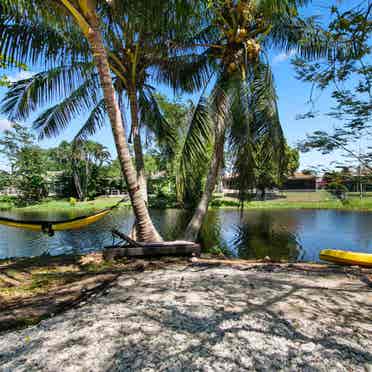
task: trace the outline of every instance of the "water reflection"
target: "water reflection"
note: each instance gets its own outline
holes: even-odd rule
[[[226,253],[247,259],[269,256],[275,260],[284,259],[303,261],[318,261],[319,251],[325,248],[345,249],[372,253],[372,213],[363,213],[317,210],[255,211],[213,210],[208,213],[200,239],[201,245],[209,250],[216,246]],[[100,249],[112,243],[111,229],[115,228],[129,232],[133,223],[133,216],[130,209],[122,208],[94,224],[78,231],[68,231],[56,233],[54,237],[50,238],[40,233],[0,226],[0,258],[20,256],[35,256],[47,251],[53,254],[86,252]],[[180,236],[190,216],[185,210],[152,210],[151,214],[157,227],[166,240],[173,240]],[[69,218],[70,214],[44,214],[29,212],[25,215],[6,214],[10,217],[30,220],[34,219],[55,220]]]
[[[234,226],[234,238],[231,246],[234,247],[235,255],[242,258],[249,259],[269,257],[275,260],[287,259],[294,261],[300,258],[301,246],[299,242],[299,238],[292,231],[296,225],[296,220],[288,219],[286,226],[279,224],[277,219],[269,213],[265,212],[254,216],[248,216],[243,214],[241,223]]]

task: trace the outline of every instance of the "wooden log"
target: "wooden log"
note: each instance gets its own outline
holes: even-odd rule
[[[178,241],[173,242],[151,243],[140,243],[143,245],[140,247],[121,247],[113,246],[105,247],[103,254],[104,258],[107,260],[123,257],[134,257],[132,258],[141,257],[148,257],[171,256],[185,256],[200,255],[200,245],[195,243],[190,242]]]

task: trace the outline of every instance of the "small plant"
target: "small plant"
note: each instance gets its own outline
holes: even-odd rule
[[[342,184],[337,182],[332,182],[327,185],[327,191],[328,191],[338,199],[344,202],[346,201],[346,197],[348,190],[345,185]]]
[[[71,206],[75,206],[77,202],[76,198],[72,197],[70,197],[69,202]]]

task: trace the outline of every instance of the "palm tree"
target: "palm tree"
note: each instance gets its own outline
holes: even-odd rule
[[[103,34],[101,30],[101,18],[105,16],[105,22],[113,13],[112,8],[119,11],[123,10],[124,2],[114,1],[76,0],[50,0],[46,1],[36,0],[31,1],[15,0],[6,0],[3,5],[5,12],[5,24],[12,28],[16,20],[18,26],[22,20],[24,27],[31,24],[35,29],[35,24],[42,25],[41,32],[37,36],[36,44],[39,48],[35,50],[35,40],[25,39],[21,45],[11,44],[12,51],[6,50],[7,54],[25,59],[29,58],[34,61],[43,54],[49,56],[61,52],[53,46],[53,36],[57,36],[56,44],[61,43],[60,31],[67,28],[74,36],[69,38],[70,43],[63,47],[63,54],[72,50],[72,40],[76,41],[76,26],[86,39],[93,55],[94,64],[97,71],[97,76],[87,82],[83,89],[90,89],[99,80],[103,93],[104,100],[94,114],[101,115],[100,110],[104,106],[110,121],[119,158],[121,163],[123,173],[126,180],[135,215],[138,238],[145,241],[155,241],[162,240],[153,225],[137,179],[132,163],[120,109],[116,96],[110,68],[108,50],[104,43]],[[46,47],[42,46],[40,36],[47,27],[46,35],[50,38],[43,41],[51,41]],[[10,39],[19,41],[19,34],[13,35]],[[80,92],[77,92],[70,100],[76,100]],[[55,29],[44,25],[46,20],[47,25],[56,24]],[[2,49],[9,48],[9,43],[5,43]],[[70,53],[69,58],[76,55]],[[82,62],[87,64],[87,58]],[[133,125],[138,128],[137,122]],[[75,22],[71,22],[72,18]]]
[[[124,98],[128,99],[130,104],[131,124],[129,142],[134,142],[137,178],[145,199],[147,200],[146,184],[141,137],[144,127],[154,134],[160,144],[166,147],[168,153],[172,155],[176,140],[176,129],[165,120],[154,96],[154,88],[149,84],[153,74],[155,82],[174,82],[175,67],[185,60],[188,62],[193,56],[172,56],[168,49],[168,38],[177,38],[177,29],[182,13],[180,9],[176,14],[177,22],[167,20],[169,25],[156,28],[147,26],[142,20],[152,18],[151,9],[133,13],[129,19],[110,12],[111,22],[103,31],[105,42],[108,47],[108,52],[110,67],[114,75],[113,82],[119,98],[119,103],[123,111]],[[56,135],[67,126],[73,117],[80,115],[82,110],[90,110],[89,118],[77,135],[77,139],[85,139],[104,125],[106,117],[104,100],[100,98],[99,85],[94,65],[88,60],[80,63],[66,64],[51,68],[26,80],[13,84],[4,101],[3,111],[10,117],[26,120],[30,113],[37,110],[40,106],[55,100],[55,96],[49,92],[56,89],[60,97],[65,92],[66,99],[47,110],[35,120],[34,125],[41,137]],[[76,50],[82,50],[85,42],[75,38],[69,44],[77,43]],[[185,8],[182,14],[190,14],[191,10],[185,1]]]
[[[298,16],[298,7],[308,2],[297,0],[261,0],[253,1],[241,0],[219,1],[209,2],[207,19],[210,23],[188,42],[202,49],[201,53],[205,58],[205,62],[214,73],[214,84],[207,106],[204,98],[198,103],[190,122],[188,137],[199,139],[185,142],[181,166],[181,174],[186,175],[191,174],[187,170],[191,168],[190,160],[205,159],[206,144],[210,137],[210,123],[213,122],[213,150],[204,192],[185,232],[185,239],[195,240],[206,214],[223,160],[224,149],[227,137],[235,155],[235,166],[242,192],[248,186],[254,162],[253,155],[254,144],[259,138],[267,137],[267,151],[271,151],[279,162],[284,149],[284,140],[279,120],[273,79],[266,56],[266,51],[271,48],[287,51],[293,50],[308,58],[319,56],[328,52],[323,36],[313,19],[304,20]]]
[[[91,178],[91,174],[93,165],[96,165],[98,168],[102,166],[104,162],[107,162],[111,157],[110,153],[106,147],[101,144],[91,141],[81,141],[73,143],[72,149],[72,160],[73,169],[78,167],[74,167],[76,161],[82,165],[83,171],[82,183],[79,178],[80,193],[78,192],[80,199],[85,199],[88,194],[88,187],[90,183]],[[74,175],[78,172],[74,172]]]

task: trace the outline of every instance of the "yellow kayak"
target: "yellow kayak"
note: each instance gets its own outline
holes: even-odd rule
[[[361,266],[372,267],[372,254],[365,253],[361,253],[349,251],[335,250],[327,249],[321,251],[319,257],[323,260],[341,264],[348,265],[357,265]]]

